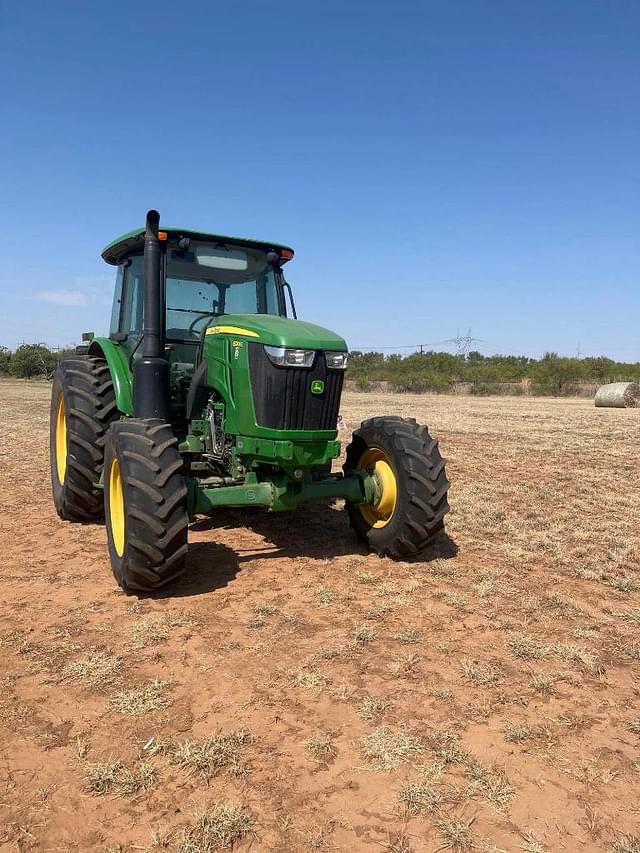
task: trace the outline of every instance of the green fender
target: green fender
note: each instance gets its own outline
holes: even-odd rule
[[[125,349],[115,342],[107,338],[101,337],[95,337],[91,343],[89,350],[89,355],[101,356],[105,359],[109,368],[114,386],[117,407],[123,415],[133,416],[133,402],[132,389],[133,379],[129,364],[129,354]]]

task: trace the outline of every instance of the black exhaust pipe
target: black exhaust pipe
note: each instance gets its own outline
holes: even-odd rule
[[[157,418],[165,421],[169,421],[169,364],[165,356],[164,341],[164,302],[161,275],[161,256],[158,230],[160,215],[156,210],[149,210],[146,217],[146,223],[144,247],[144,302],[142,356],[134,360],[134,416],[141,418]]]

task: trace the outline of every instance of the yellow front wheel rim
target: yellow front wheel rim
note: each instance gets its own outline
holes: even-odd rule
[[[397,480],[389,457],[385,451],[376,447],[369,447],[361,456],[357,466],[360,470],[367,470],[373,473],[377,477],[380,489],[380,497],[376,504],[361,504],[357,507],[365,520],[372,528],[381,528],[387,525],[393,516],[397,502]]]
[[[114,458],[109,473],[109,520],[114,546],[118,556],[122,557],[124,552],[125,536],[125,519],[124,496],[120,468],[118,460]]]
[[[56,466],[59,483],[64,484],[66,474],[67,462],[67,433],[66,412],[63,394],[59,395],[56,415],[55,440]]]

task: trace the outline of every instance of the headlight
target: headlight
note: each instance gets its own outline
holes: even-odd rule
[[[264,345],[264,349],[271,362],[279,366],[286,367],[312,367],[315,356],[315,350],[294,349],[290,348],[271,346]]]
[[[346,352],[325,351],[325,359],[328,368],[345,370],[347,365],[348,353]]]

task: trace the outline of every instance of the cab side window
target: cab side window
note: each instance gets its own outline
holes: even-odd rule
[[[110,326],[110,335],[117,333],[119,331],[122,299],[124,266],[119,264],[117,271]]]
[[[124,267],[120,320],[120,331],[127,333],[141,333],[143,329],[143,259],[141,255],[132,258],[130,263]]]

